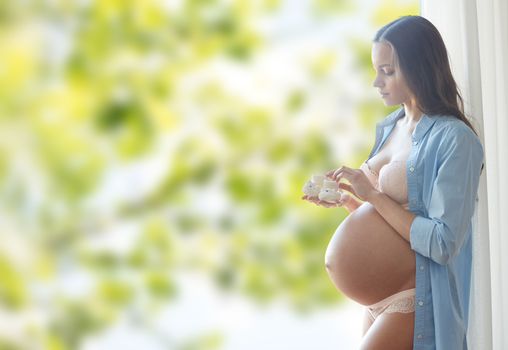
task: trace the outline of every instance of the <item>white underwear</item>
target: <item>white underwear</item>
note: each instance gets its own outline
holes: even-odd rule
[[[385,313],[410,313],[415,311],[415,288],[399,292],[388,297],[374,304],[366,307],[374,321],[380,314]]]

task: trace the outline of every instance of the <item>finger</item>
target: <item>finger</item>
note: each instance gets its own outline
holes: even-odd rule
[[[342,178],[343,178],[349,181],[350,182],[351,177],[353,174],[353,170],[351,169],[344,169],[334,175],[334,180],[338,183],[340,182]]]
[[[339,169],[335,170],[331,177],[335,180],[336,180],[337,176],[341,173],[342,173],[345,168],[345,166],[340,167]]]
[[[332,207],[336,207],[338,204],[337,202],[333,203],[334,202],[323,202],[324,203],[322,204],[328,208]]]
[[[310,203],[312,203],[316,205],[319,205],[319,203],[315,200],[311,198],[309,198],[305,200],[308,201]]]
[[[342,189],[347,191],[355,195],[356,197],[356,193],[351,185],[344,183],[339,183],[339,189]]]
[[[344,166],[337,170],[336,170],[333,176],[336,181],[338,182],[340,178],[344,177],[345,174],[349,175],[353,175],[354,173],[354,169]]]
[[[333,174],[341,168],[337,168],[339,169],[334,169],[330,170],[327,172],[325,174],[326,177],[333,179]]]
[[[309,196],[307,195],[306,195],[301,198],[307,201],[312,203],[317,204],[317,199]]]

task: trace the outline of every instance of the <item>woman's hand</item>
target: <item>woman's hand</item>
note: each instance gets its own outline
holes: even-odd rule
[[[343,207],[347,209],[350,213],[356,210],[362,203],[354,198],[350,195],[342,191],[341,201],[336,203],[331,203],[319,200],[319,199],[314,197],[310,197],[306,195],[301,198],[315,204],[321,206],[328,208],[333,207]]]
[[[351,193],[358,198],[363,201],[370,201],[373,195],[375,195],[377,191],[372,185],[367,177],[361,169],[355,169],[343,166],[338,169],[327,172],[326,176],[335,181],[339,184],[339,189],[347,191]],[[343,178],[347,180],[351,184],[342,183],[340,182]]]
[[[311,197],[307,195],[305,195],[301,198],[307,201],[311,202],[319,206],[322,206],[327,208],[338,207],[342,206],[345,202],[343,198],[342,199],[341,197],[341,201],[334,203],[323,201],[318,198],[314,197]],[[345,195],[341,196],[343,197]]]

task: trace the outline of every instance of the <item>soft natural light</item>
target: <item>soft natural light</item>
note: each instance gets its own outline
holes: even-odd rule
[[[340,164],[358,165],[368,153],[374,140],[374,123],[388,112],[372,87],[371,40],[379,26],[402,15],[418,13],[418,0],[354,0],[169,1],[138,2],[82,1],[73,3],[44,1],[37,6],[23,1],[0,6],[7,19],[0,23],[0,40],[6,53],[0,57],[0,76],[3,80],[0,136],[0,269],[4,282],[0,282],[0,348],[195,350],[355,349],[361,340],[363,307],[341,296],[327,276],[324,265],[325,245],[346,214],[344,209],[322,209],[301,201],[301,188],[308,177]]]

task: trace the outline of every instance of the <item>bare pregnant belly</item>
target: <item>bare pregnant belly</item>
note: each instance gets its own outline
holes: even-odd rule
[[[329,243],[325,258],[328,274],[338,289],[348,297],[364,305],[370,305],[402,290],[414,288],[415,282],[415,255],[410,246],[381,216],[371,204],[366,202],[348,216],[338,228]]]

